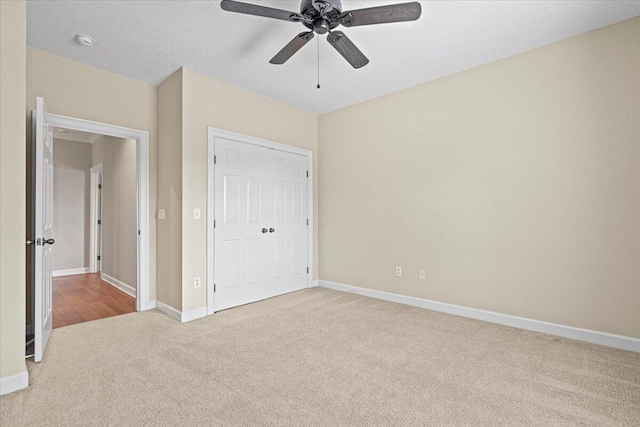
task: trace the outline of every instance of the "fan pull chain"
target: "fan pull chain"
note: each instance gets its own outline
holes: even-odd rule
[[[317,72],[318,78],[317,89],[319,89],[321,88],[320,83],[320,37],[317,37],[318,42],[317,43],[317,62],[318,60],[317,67]]]

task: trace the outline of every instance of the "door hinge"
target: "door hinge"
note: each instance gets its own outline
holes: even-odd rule
[[[309,219],[307,219],[307,227],[309,224]]]
[[[307,267],[307,274],[309,274],[309,267]]]
[[[102,189],[102,184],[99,184],[98,187],[100,189]]]
[[[139,229],[138,231],[138,235],[140,236],[141,235],[141,231]]]
[[[216,285],[214,282],[214,290],[213,290],[215,294],[216,290]]]
[[[216,221],[214,218],[214,228],[216,228]]]
[[[217,162],[217,157],[218,156],[214,155],[214,164],[218,163]]]
[[[97,224],[100,225],[101,225],[101,221],[102,220],[98,219]]]
[[[307,171],[306,173],[307,179],[309,176],[309,171]]]
[[[101,260],[101,256],[99,254],[97,257],[98,262],[99,261]]]

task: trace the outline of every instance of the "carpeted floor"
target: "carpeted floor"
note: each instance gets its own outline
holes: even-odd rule
[[[0,398],[0,426],[17,425],[327,425],[640,425],[640,354],[627,352],[328,290],[316,288],[221,312],[183,325],[157,311],[129,314],[54,330],[44,362],[29,365],[31,388]]]

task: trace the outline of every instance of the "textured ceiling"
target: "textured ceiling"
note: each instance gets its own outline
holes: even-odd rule
[[[268,60],[305,27],[301,24],[230,13],[222,10],[218,1],[28,1],[28,46],[112,72],[157,85],[182,66],[314,113],[324,113],[550,43],[640,15],[640,1],[422,1],[423,17],[415,22],[348,28],[343,29],[369,58],[370,65],[355,71],[326,41],[326,36],[317,37],[284,65],[270,65]],[[265,0],[245,0],[249,2],[295,11],[299,11],[299,1]],[[403,2],[343,0],[344,10]],[[93,48],[82,47],[72,40],[76,33],[86,33],[96,39]],[[320,40],[321,90],[316,89],[317,59],[317,40]]]

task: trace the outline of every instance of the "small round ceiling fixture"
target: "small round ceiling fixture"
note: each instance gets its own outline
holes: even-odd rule
[[[78,43],[84,46],[91,47],[94,43],[94,42],[93,38],[87,35],[83,34],[76,34],[75,39]]]

